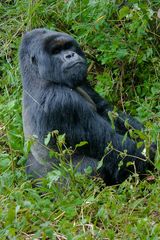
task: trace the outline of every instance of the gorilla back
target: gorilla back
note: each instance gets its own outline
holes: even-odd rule
[[[28,174],[35,178],[43,176],[52,169],[52,164],[59,164],[58,159],[49,157],[48,151],[43,145],[44,139],[48,133],[54,130],[58,130],[60,134],[65,133],[68,146],[74,146],[81,141],[87,141],[88,145],[79,149],[79,150],[73,157],[73,164],[75,165],[80,162],[79,171],[83,172],[87,166],[91,166],[95,175],[99,174],[107,184],[113,184],[122,182],[127,178],[135,166],[138,173],[144,173],[148,168],[148,164],[142,152],[143,148],[138,149],[135,142],[128,137],[124,142],[123,138],[126,131],[124,124],[120,123],[113,131],[106,112],[110,110],[109,104],[96,93],[86,81],[87,71],[87,65],[85,56],[79,45],[72,37],[67,34],[43,29],[36,29],[24,35],[20,49],[20,63],[23,82],[23,123],[25,138],[27,139],[33,135],[37,135],[37,141],[32,146],[28,159],[26,168]],[[97,163],[104,156],[104,152],[109,143],[113,148],[107,153],[104,159],[102,168],[96,173]],[[141,124],[137,122],[132,118],[128,117],[131,124],[134,128],[141,129]],[[53,138],[49,146],[56,150],[56,145]],[[127,149],[127,155],[119,154]],[[123,116],[125,120],[128,116]],[[122,161],[121,167],[118,165]],[[134,163],[129,165],[128,162]]]

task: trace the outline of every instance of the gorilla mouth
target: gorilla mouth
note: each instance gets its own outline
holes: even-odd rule
[[[85,65],[83,61],[76,61],[78,62],[74,62],[74,63],[67,66],[66,69],[69,69],[77,65]]]

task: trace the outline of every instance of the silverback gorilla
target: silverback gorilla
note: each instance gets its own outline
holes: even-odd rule
[[[95,175],[98,162],[104,155],[104,151],[108,144],[112,144],[112,148],[105,156],[102,167],[98,170],[98,174],[102,177],[106,184],[115,184],[120,183],[126,179],[133,170],[133,164],[126,164],[131,161],[136,168],[137,173],[143,173],[150,167],[145,157],[142,153],[144,146],[138,149],[135,141],[128,137],[124,140],[124,135],[127,130],[124,123],[126,119],[133,128],[140,130],[144,127],[137,121],[131,117],[120,112],[115,122],[115,128],[113,129],[107,113],[113,108],[107,102],[96,93],[86,80],[87,74],[87,64],[85,56],[79,45],[70,35],[45,29],[36,29],[25,34],[20,49],[20,63],[23,80],[23,123],[25,138],[27,139],[35,134],[38,138],[37,142],[32,145],[30,153],[28,157],[26,169],[27,173],[34,178],[38,178],[47,174],[52,168],[52,164],[58,164],[58,159],[49,157],[48,151],[44,145],[44,139],[48,133],[54,130],[58,130],[60,134],[66,133],[67,146],[73,146],[82,141],[87,141],[88,144],[78,149],[73,156],[73,166],[80,164],[78,170],[82,172],[89,166],[91,166]],[[56,144],[53,138],[49,145],[56,150]],[[126,156],[119,153],[127,150]]]

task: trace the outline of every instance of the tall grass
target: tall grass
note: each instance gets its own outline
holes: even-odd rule
[[[158,154],[155,165],[157,170],[141,183],[137,177],[129,179],[119,186],[105,187],[100,179],[92,179],[87,176],[73,172],[70,166],[63,165],[45,178],[41,186],[33,189],[31,181],[27,179],[24,171],[26,158],[23,147],[24,143],[23,137],[21,113],[21,95],[22,89],[18,61],[18,49],[23,33],[34,28],[43,27],[67,32],[71,34],[79,41],[87,56],[89,68],[89,80],[100,94],[111,101],[120,108],[139,118],[147,127],[147,136],[157,142],[159,148],[160,132],[160,100],[159,96],[160,90],[159,33],[160,21],[157,15],[159,0],[149,1],[92,1],[86,0],[82,1],[24,0],[2,0],[0,4],[0,43],[1,47],[0,56],[0,203],[0,239],[88,239],[151,239],[156,240],[160,238],[160,195],[160,179],[158,170],[160,169],[160,159]],[[62,176],[70,184],[60,187],[55,180]]]

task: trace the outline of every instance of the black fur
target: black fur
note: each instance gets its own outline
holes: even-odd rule
[[[145,156],[141,153],[142,149],[137,149],[136,144],[133,140],[127,137],[124,143],[123,141],[124,134],[127,130],[124,125],[124,122],[128,117],[130,125],[137,129],[143,129],[142,125],[134,119],[120,112],[119,116],[115,122],[115,131],[111,126],[107,113],[111,108],[109,104],[96,93],[86,81],[87,71],[87,65],[85,57],[77,42],[72,37],[67,34],[43,29],[36,29],[25,34],[20,49],[20,59],[21,71],[23,79],[23,122],[25,138],[35,135],[38,137],[38,141],[33,145],[27,163],[27,173],[35,177],[40,177],[45,175],[52,167],[52,163],[58,164],[58,159],[53,158],[49,159],[48,150],[43,146],[44,139],[48,133],[54,130],[58,130],[60,134],[66,133],[66,139],[68,146],[74,146],[81,141],[88,141],[88,145],[81,147],[73,157],[73,164],[75,165],[80,161],[79,171],[83,172],[87,166],[91,166],[95,173],[98,161],[104,156],[104,151],[107,145],[111,142],[114,149],[108,152],[104,160],[102,168],[99,170],[99,174],[107,184],[111,184],[120,183],[126,179],[133,170],[133,166],[127,166],[127,162],[134,162],[138,173],[144,173],[149,164],[145,161]],[[128,155],[123,157],[119,152],[127,150]],[[53,138],[52,147],[56,150],[56,145]],[[122,159],[123,163],[119,169],[118,165]]]

